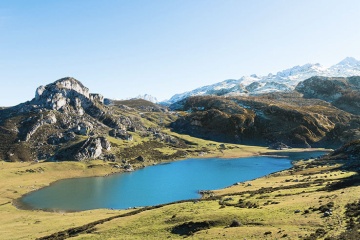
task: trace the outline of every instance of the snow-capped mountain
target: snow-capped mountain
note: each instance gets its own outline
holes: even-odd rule
[[[237,80],[233,79],[226,80],[212,85],[201,87],[191,91],[175,95],[164,103],[170,104],[174,103],[190,96],[209,95],[222,95],[226,96],[241,95],[254,95],[272,92],[286,92],[294,90],[297,84],[302,81],[314,76],[339,77],[360,76],[360,62],[354,58],[350,57],[347,57],[339,63],[327,68],[318,63],[314,64],[306,64],[302,66],[297,66],[281,71],[276,74],[271,73],[265,76],[258,76],[255,74],[248,76],[244,76]]]
[[[141,99],[146,100],[151,102],[156,103],[158,102],[157,98],[153,96],[148,94],[143,94],[145,95],[139,95],[136,97],[131,99]]]

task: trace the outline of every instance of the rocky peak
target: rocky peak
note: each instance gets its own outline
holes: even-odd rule
[[[38,100],[42,98],[44,94],[51,92],[56,92],[69,90],[67,91],[74,91],[82,95],[87,98],[90,98],[89,89],[85,87],[82,83],[74,78],[70,77],[66,77],[58,80],[53,83],[49,84],[45,86],[41,86],[37,88],[35,96],[35,99]]]
[[[82,83],[74,78],[67,77],[58,80],[53,83],[49,84],[45,86],[41,86],[37,88],[34,101],[35,105],[49,109],[56,110],[62,110],[69,109],[69,104],[78,114],[82,115],[84,112],[83,108],[87,108],[89,106],[94,102],[98,102],[103,103],[104,99],[100,94],[90,94],[89,89],[85,87]]]
[[[347,57],[341,61],[337,64],[335,65],[341,66],[339,65],[346,66],[358,66],[360,65],[360,61],[359,61],[352,57]]]

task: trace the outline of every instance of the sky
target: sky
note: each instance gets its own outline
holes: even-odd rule
[[[243,76],[253,74],[264,75],[307,63],[320,63],[325,66],[332,66],[348,56],[360,60],[360,1],[354,0],[179,0],[0,0],[0,106],[11,106],[33,99],[37,86],[49,84],[60,78],[70,76],[79,80],[94,93],[99,93],[108,98],[123,99],[134,97],[140,94],[150,94],[161,100],[169,99],[172,95],[228,79],[238,79]]]

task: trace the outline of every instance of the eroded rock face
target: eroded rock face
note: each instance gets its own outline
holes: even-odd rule
[[[95,94],[91,93],[90,95],[90,99],[93,101],[99,102],[103,104],[104,104],[104,97],[100,94]]]
[[[40,117],[34,125],[30,128],[28,130],[26,134],[24,139],[23,140],[27,142],[36,132],[40,127],[46,124],[55,124],[57,121],[55,114],[51,113],[44,117]]]
[[[77,152],[74,157],[76,161],[77,160],[80,161],[88,159],[96,159],[100,157],[104,150],[109,151],[111,148],[111,146],[107,139],[103,137],[94,138],[90,137],[84,143]]]

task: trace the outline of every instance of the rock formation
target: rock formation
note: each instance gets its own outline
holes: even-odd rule
[[[160,131],[155,133],[142,122],[144,118],[154,126],[159,124],[158,117],[152,117],[162,112],[162,116],[168,112],[162,107],[144,100],[112,101],[106,101],[108,105],[104,104],[103,95],[90,93],[88,88],[76,79],[68,77],[60,79],[45,86],[40,86],[36,90],[34,99],[10,108],[0,108],[0,159],[11,161],[52,160],[58,161],[69,160],[82,161],[88,159],[102,159],[112,161],[120,160],[122,156],[121,152],[124,147],[130,147],[120,141],[132,141],[134,135],[157,140],[160,146],[167,144],[172,145],[176,139],[165,135]],[[117,138],[115,148],[110,148],[109,136]],[[135,158],[138,154],[128,150],[130,158]],[[156,153],[158,158],[162,153],[151,150],[151,153]],[[119,149],[119,140],[122,147]]]
[[[89,137],[83,144],[77,151],[77,152],[74,157],[76,161],[77,160],[80,161],[88,159],[95,159],[99,157],[103,152],[104,151],[110,151],[111,147],[110,143],[103,137],[93,138]]]

